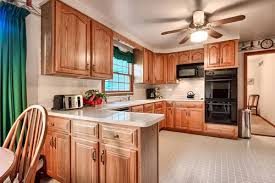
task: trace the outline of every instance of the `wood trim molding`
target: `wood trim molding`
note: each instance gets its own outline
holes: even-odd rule
[[[137,49],[143,51],[143,47],[137,43],[133,41],[118,33],[114,31],[113,32],[113,39],[120,42],[123,42],[131,46],[135,49]]]
[[[248,77],[247,68],[248,57],[250,56],[259,55],[266,54],[275,53],[275,49],[272,49],[268,50],[262,50],[258,51],[246,52],[244,54],[244,107],[247,108],[247,81]]]

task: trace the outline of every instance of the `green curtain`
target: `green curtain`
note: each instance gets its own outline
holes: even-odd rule
[[[0,5],[0,80],[1,84],[0,93],[0,145],[1,147],[12,125],[16,119],[20,114],[27,106],[26,97],[26,32],[25,17],[30,13],[27,10],[8,3],[1,2]]]
[[[131,51],[125,52],[121,51],[118,47],[114,46],[114,57],[117,59],[124,60],[128,62],[126,63],[133,63],[134,61],[134,57],[133,53],[129,52]]]

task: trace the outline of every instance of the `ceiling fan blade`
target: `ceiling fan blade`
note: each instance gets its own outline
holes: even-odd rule
[[[211,16],[219,14],[223,14],[227,13],[228,14],[236,12],[238,10],[240,10],[252,8],[256,8],[261,5],[267,3],[271,3],[275,1],[273,0],[260,0],[262,1],[256,0],[243,0],[235,3],[231,4],[227,6],[222,6],[221,8],[217,9],[211,13]]]
[[[207,31],[210,36],[217,39],[222,37],[223,35],[220,33],[212,29],[210,29]]]
[[[161,35],[165,35],[169,34],[183,31],[184,32],[188,30],[188,28],[180,28],[182,29],[177,29],[169,31],[162,32]]]
[[[190,38],[190,34],[186,35],[179,43],[179,44],[183,44],[189,40]]]
[[[208,23],[210,24],[207,25],[211,25],[209,26],[214,27],[222,25],[231,23],[241,21],[245,19],[246,18],[245,15],[238,15],[240,16],[236,16],[224,19],[213,21]]]

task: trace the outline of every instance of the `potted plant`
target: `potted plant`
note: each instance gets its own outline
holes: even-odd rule
[[[83,99],[84,105],[95,106],[95,105],[99,105],[103,103],[103,99],[106,103],[107,99],[106,94],[102,92],[99,92],[99,90],[94,89],[86,91],[84,96]]]

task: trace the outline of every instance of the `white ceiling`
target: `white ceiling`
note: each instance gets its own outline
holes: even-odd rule
[[[235,38],[239,38],[243,41],[259,39],[275,36],[275,0],[62,0],[65,2],[112,28],[117,31],[124,34],[134,40],[155,51],[164,51],[179,50],[185,47],[202,47],[202,44],[195,45],[189,42],[183,45],[177,44],[184,36],[183,32],[164,36],[160,35],[161,32],[188,26],[189,22],[185,19],[191,16],[193,11],[198,9],[202,9],[206,12],[211,14],[210,21],[242,14],[248,17],[243,22],[230,24],[216,29],[225,35],[221,40]],[[210,38],[208,42],[218,41]],[[40,2],[42,0],[34,0]]]

